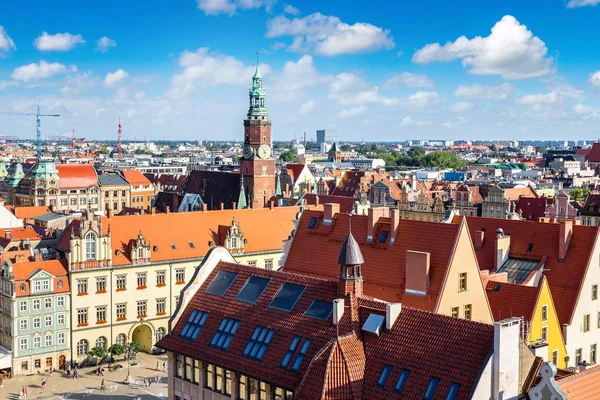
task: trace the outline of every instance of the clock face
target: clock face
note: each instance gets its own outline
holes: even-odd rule
[[[253,150],[251,146],[249,145],[245,145],[244,148],[244,158],[248,159],[251,158],[253,154]]]
[[[260,146],[258,150],[258,155],[261,159],[265,159],[270,157],[271,153],[271,151],[268,145],[264,145],[264,144]]]

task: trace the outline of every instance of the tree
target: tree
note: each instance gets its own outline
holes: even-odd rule
[[[454,154],[446,151],[435,151],[426,155],[423,159],[423,164],[427,166],[439,168],[446,168],[459,169],[465,167],[465,162]]]
[[[280,158],[283,162],[290,163],[298,162],[299,161],[296,149],[290,149],[292,150],[287,150],[283,152],[280,156]]]
[[[570,196],[571,200],[576,201],[582,200],[585,196],[586,197],[590,190],[589,187],[585,186],[580,188],[575,188],[570,191]]]
[[[104,358],[106,355],[106,350],[104,347],[96,346],[90,350],[88,354],[93,357],[96,357],[96,365],[98,365],[100,360]]]
[[[110,152],[107,147],[102,147],[98,152],[99,154],[103,154],[108,155]]]
[[[123,345],[119,344],[113,344],[113,345],[109,347],[108,352],[113,356],[117,356],[121,355],[125,353],[125,348]]]
[[[412,146],[407,153],[408,156],[412,158],[415,158],[424,157],[426,153],[424,148],[417,146]]]

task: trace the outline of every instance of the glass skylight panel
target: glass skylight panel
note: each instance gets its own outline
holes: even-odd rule
[[[314,300],[307,311],[306,310],[305,316],[310,317],[317,319],[324,320],[328,319],[331,314],[333,310],[333,306],[332,302],[328,302],[320,300]]]
[[[456,383],[452,383],[450,387],[449,391],[445,399],[446,400],[455,400],[458,394],[460,388],[460,384]]]
[[[314,229],[316,225],[317,219],[317,217],[312,217],[309,223],[309,229]]]
[[[246,283],[239,293],[235,300],[237,300],[254,304],[256,302],[268,285],[270,281],[269,279],[262,278],[254,276],[251,276]]]
[[[281,367],[286,368],[288,367],[291,360],[294,354],[301,339],[301,337],[299,336],[295,336],[292,341],[288,350],[281,364]]]
[[[384,365],[384,366],[379,377],[377,384],[377,386],[382,387],[384,387],[390,374],[392,369],[392,365]]]
[[[189,242],[189,244],[190,248],[194,249],[195,247],[194,243],[193,242]]]
[[[409,370],[403,369],[398,379],[394,388],[394,392],[395,391],[399,393],[402,392],[403,389],[409,376],[410,372]]]
[[[285,311],[291,311],[302,294],[306,287],[304,286],[288,283],[284,283],[279,291],[271,303],[269,307]]]
[[[193,310],[184,327],[179,336],[188,339],[195,340],[198,335],[208,316],[208,313],[201,311],[197,310]]]
[[[423,400],[432,400],[434,396],[438,386],[440,380],[438,378],[432,377],[429,382],[427,389],[424,396]]]
[[[298,371],[299,367],[300,367],[305,356],[309,348],[312,341],[313,340],[307,339],[306,338],[301,349],[296,359],[292,368],[293,371]]]
[[[206,290],[207,293],[217,295],[222,297],[229,288],[237,276],[237,273],[221,270],[213,280],[210,284]]]
[[[383,230],[380,235],[379,239],[379,243],[386,243],[389,233],[389,231],[387,230]]]
[[[236,332],[239,325],[239,321],[228,318],[224,318],[221,323],[210,344],[212,346],[222,349],[227,349],[233,337]]]
[[[363,326],[361,330],[378,335],[381,333],[382,327],[385,320],[384,316],[376,314],[370,314]]]
[[[255,330],[244,351],[244,355],[253,359],[257,360],[261,360],[275,332],[274,330],[259,326]]]

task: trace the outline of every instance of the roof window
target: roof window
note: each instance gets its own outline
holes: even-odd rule
[[[262,294],[268,285],[270,281],[269,279],[262,278],[254,276],[251,276],[247,281],[243,288],[240,291],[236,299],[237,300],[254,304]]]
[[[528,245],[527,252],[532,252],[532,248],[533,250],[534,243],[529,243]]]
[[[314,300],[304,315],[310,317],[317,319],[323,320],[327,320],[331,314],[333,310],[333,306],[332,302],[330,302],[319,300]]]
[[[255,330],[244,351],[244,355],[250,358],[260,361],[264,355],[269,344],[275,332],[274,330],[259,326]]]
[[[193,310],[184,327],[180,334],[180,337],[187,339],[195,340],[198,335],[208,316],[208,313],[201,311],[197,310]]]
[[[193,242],[189,242],[189,247],[193,249],[195,249],[195,246]]]
[[[410,371],[406,369],[403,369],[395,385],[394,390],[395,392],[400,393],[401,393],[403,389],[410,374]]]
[[[362,328],[362,330],[379,336],[381,332],[382,327],[385,320],[384,316],[376,314],[370,314],[367,319]]]
[[[380,234],[379,239],[379,243],[386,243],[389,233],[389,231],[387,230],[383,230]]]
[[[314,229],[316,225],[317,221],[317,217],[312,217],[309,223],[309,229]]]
[[[174,250],[176,250],[176,245],[175,244],[171,244],[171,248]]]
[[[460,384],[456,383],[452,383],[449,390],[445,400],[455,400],[457,396],[460,389]]]
[[[298,370],[302,363],[303,359],[305,356],[312,341],[313,340],[307,339],[306,338],[301,349],[292,367],[292,371],[298,371]]]
[[[212,281],[206,290],[207,293],[220,296],[223,296],[229,288],[237,276],[237,273],[221,270],[217,275]]]
[[[210,344],[210,345],[224,350],[227,349],[233,337],[236,332],[239,325],[239,321],[232,319],[228,318],[224,318],[221,323]]]
[[[384,366],[380,374],[379,378],[377,382],[377,386],[383,388],[385,385],[390,374],[392,369],[392,365],[384,365]]]
[[[299,298],[306,288],[305,286],[298,285],[290,283],[284,283],[275,297],[272,301],[269,307],[277,309],[288,312],[292,310]]]
[[[433,399],[439,383],[439,378],[432,377],[430,380],[424,396],[422,400],[431,400]]]

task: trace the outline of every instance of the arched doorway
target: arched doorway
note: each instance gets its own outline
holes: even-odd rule
[[[152,330],[147,324],[143,324],[136,327],[135,328],[132,334],[132,342],[137,342],[141,345],[141,350],[145,352],[150,353],[152,348]]]
[[[64,369],[65,365],[66,359],[65,355],[60,355],[59,358],[59,369]]]

